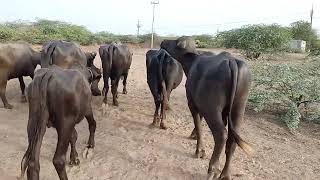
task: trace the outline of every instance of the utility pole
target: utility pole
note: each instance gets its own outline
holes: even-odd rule
[[[312,3],[312,8],[310,12],[310,23],[312,29],[313,19],[313,11],[314,13],[313,9],[313,5]]]
[[[154,34],[154,21],[155,9],[155,5],[159,4],[159,1],[152,1],[151,3],[153,6],[153,11],[152,26],[151,41],[151,50],[153,48]]]
[[[140,20],[138,18],[137,29],[137,36],[139,36],[140,28],[143,26],[140,24]]]

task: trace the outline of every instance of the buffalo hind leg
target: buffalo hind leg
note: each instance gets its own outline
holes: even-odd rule
[[[13,107],[12,105],[8,103],[5,93],[6,92],[7,80],[0,80],[0,96],[3,102],[4,106],[4,108],[8,109],[12,109]]]
[[[161,107],[161,115],[160,120],[161,118],[160,127],[162,129],[167,129],[167,128],[164,122],[166,119],[166,111],[168,104],[168,95],[167,93],[165,81],[163,81],[161,82],[162,86],[162,94],[163,98],[162,96]]]
[[[123,94],[127,94],[127,81],[128,73],[125,73],[123,76],[124,80],[123,78]]]
[[[87,120],[89,128],[89,137],[88,141],[87,146],[83,154],[83,157],[86,158],[90,158],[91,155],[92,157],[94,146],[95,148],[95,136],[96,126],[96,122],[93,115],[92,111],[87,115],[85,116]]]
[[[202,128],[201,126],[199,113],[196,107],[193,102],[190,101],[192,100],[188,100],[188,103],[189,109],[192,115],[194,121],[195,129],[197,140],[196,150],[195,154],[197,158],[204,158],[205,156],[205,151],[203,147],[202,134]]]
[[[29,146],[35,146],[34,152],[28,152],[31,153],[31,156],[27,166],[27,179],[30,180],[39,180],[40,164],[39,162],[40,150],[44,134],[45,134],[46,128],[45,126],[38,130],[40,130],[40,134],[39,136],[37,135],[39,139],[36,140],[35,144],[32,144],[33,138],[38,138],[34,136],[35,132],[35,127],[28,127],[28,136]],[[21,177],[23,180],[24,173],[23,171]],[[24,169],[23,167],[24,171],[26,167],[24,163]],[[33,125],[35,125],[34,123]],[[26,158],[28,158],[27,156]],[[26,161],[28,161],[27,159]],[[29,129],[30,128],[32,129]],[[28,148],[29,150],[29,147]]]
[[[226,156],[226,160],[225,165],[220,176],[221,179],[227,179],[225,180],[231,179],[231,161],[236,148],[236,143],[234,138],[231,133],[228,133],[228,139],[226,145],[225,152]],[[231,113],[233,129],[237,134],[243,119],[245,108],[245,102],[241,102],[233,105],[232,111]],[[231,130],[227,131],[230,132],[230,131]]]
[[[56,149],[53,160],[53,163],[56,170],[60,179],[61,180],[68,180],[68,179],[65,166],[66,164],[66,155],[68,148],[69,143],[71,138],[74,126],[74,124],[71,124],[72,119],[65,119],[63,126],[58,127],[57,129],[58,137],[58,141]]]
[[[104,96],[103,102],[102,105],[102,115],[105,115],[107,108],[107,96],[109,89],[109,75],[105,75],[104,77],[103,75],[104,86],[102,92],[102,96]]]
[[[109,76],[107,75],[103,77],[104,85],[102,93],[102,95],[104,95],[103,103],[106,104],[107,104],[107,96],[109,89]]]
[[[169,103],[172,90],[171,88],[168,89],[167,87],[167,93],[168,103],[166,107],[166,110],[171,110],[170,105]]]
[[[152,127],[157,126],[157,125],[159,122],[159,112],[161,101],[156,99],[154,100],[155,104],[155,109],[154,116],[152,124],[149,125]]]
[[[76,143],[78,136],[76,129],[74,128],[71,136],[70,143],[71,148],[70,155],[70,160],[69,164],[70,166],[74,166],[74,165],[76,166],[80,164],[80,159],[79,161],[78,154],[76,148]]]
[[[118,100],[118,93],[117,91],[120,78],[118,77],[117,76],[115,80],[112,80],[111,90],[113,97],[113,104],[114,106],[118,106],[119,104],[117,98]]]
[[[21,102],[26,102],[27,100],[26,101],[25,90],[25,84],[22,76],[18,78],[19,80],[21,90],[22,94],[21,98]]]
[[[222,117],[222,113],[217,111],[218,112],[214,112],[211,114],[206,118],[205,118],[210,129],[213,135],[214,141],[215,143],[213,152],[210,161],[208,171],[208,179],[219,176],[220,172],[219,167],[220,156],[224,147],[226,143],[228,134],[223,122]]]
[[[161,104],[161,108],[160,121],[161,119],[160,124],[160,128],[166,130],[167,128],[167,126],[166,126],[164,121],[166,120],[166,106],[167,108],[165,101],[164,103],[164,99],[160,104]]]

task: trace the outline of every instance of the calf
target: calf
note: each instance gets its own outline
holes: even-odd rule
[[[173,89],[174,89],[181,83],[183,75],[183,71],[181,65],[164,50],[160,49],[161,50],[149,50],[146,54],[147,79],[147,82],[154,99],[155,109],[153,123],[150,125],[154,126],[158,123],[159,115],[158,117],[160,105],[161,107],[160,120],[161,120],[160,124],[160,128],[165,129],[167,128],[164,122],[166,115],[165,111],[168,107],[168,102],[170,98],[170,95]]]
[[[10,109],[14,107],[10,104],[9,104],[5,95],[6,89],[7,81],[11,79],[18,78],[20,83],[20,86],[22,93],[21,101],[24,102],[26,101],[25,94],[25,84],[22,76],[29,76],[33,79],[35,67],[40,63],[40,53],[35,51],[27,44],[20,43],[22,44],[0,44],[0,96],[4,105],[4,108]]]
[[[228,53],[224,52],[214,56],[199,55],[195,47],[196,47],[194,40],[189,37],[181,37],[176,40],[164,40],[160,45],[182,64],[185,73],[187,77],[186,86],[186,93],[188,101],[188,105],[194,121],[197,135],[196,157],[204,157],[205,153],[203,148],[201,127],[200,122],[200,116],[204,117],[214,137],[215,144],[212,156],[209,164],[208,173],[209,180],[214,176],[220,176],[221,179],[231,179],[231,159],[234,153],[237,143],[245,152],[250,153],[251,148],[238,134],[239,129],[242,122],[248,96],[251,80],[250,81],[251,74],[246,63],[233,57]],[[220,154],[225,146],[226,161],[224,167],[220,175],[219,164]]]
[[[119,104],[117,98],[118,98],[118,94],[117,90],[119,82],[121,77],[123,77],[123,94],[127,94],[127,87],[126,89],[127,79],[132,60],[132,54],[129,49],[126,45],[118,44],[116,44],[112,43],[114,44],[100,46],[99,51],[99,52],[101,59],[102,64],[103,74],[104,85],[102,93],[104,96],[103,103],[105,107],[107,103],[107,94],[109,90],[109,83],[108,81],[110,77],[111,81],[111,90],[113,97],[113,105],[118,106]]]
[[[87,149],[91,151],[94,147],[94,135],[96,127],[96,122],[93,115],[91,104],[91,93],[89,84],[87,80],[91,78],[83,75],[84,73],[76,69],[63,69],[57,66],[53,66],[51,69],[44,68],[36,71],[34,79],[28,87],[27,89],[27,93],[29,105],[29,116],[27,132],[28,132],[28,140],[29,144],[27,150],[24,155],[21,164],[21,178],[23,178],[26,168],[28,180],[39,180],[39,173],[40,169],[39,158],[40,150],[44,134],[46,130],[46,126],[53,126],[57,131],[58,137],[58,141],[53,160],[53,163],[59,176],[60,180],[68,180],[65,167],[66,158],[66,153],[70,144],[71,148],[70,157],[70,165],[77,165],[80,163],[76,149],[77,132],[74,125],[78,124],[84,117],[88,120],[90,134],[88,142]]]

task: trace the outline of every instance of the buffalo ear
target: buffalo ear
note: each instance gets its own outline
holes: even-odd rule
[[[177,42],[177,46],[183,49],[185,49],[187,44],[186,40],[181,40]]]

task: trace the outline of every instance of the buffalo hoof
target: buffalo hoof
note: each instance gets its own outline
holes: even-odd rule
[[[190,139],[197,140],[197,136],[195,131],[194,129],[189,137]]]
[[[124,89],[123,92],[123,94],[127,94],[127,90]]]
[[[4,107],[6,109],[12,109],[13,107],[13,106],[9,104],[5,104]]]
[[[69,165],[69,166],[73,167],[71,166],[77,166],[81,163],[80,162],[79,158],[74,158],[76,159],[70,160]]]
[[[101,96],[101,92],[99,91],[92,91],[92,95],[95,96]]]
[[[167,128],[167,127],[164,123],[160,123],[160,129],[166,130]]]
[[[220,176],[220,178],[218,179],[225,180],[231,180],[231,178],[228,174],[228,176]]]
[[[153,122],[148,126],[151,128],[155,128],[156,127],[156,123],[154,122]]]
[[[214,180],[218,179],[220,173],[222,172],[218,169],[213,169],[212,171],[208,173],[207,178],[207,180]],[[220,180],[221,178],[222,177],[219,178]]]
[[[115,106],[119,106],[119,105],[118,101],[113,101],[113,105]]]
[[[27,101],[26,96],[21,96],[21,103],[26,103]]]
[[[196,158],[199,158],[204,159],[205,157],[205,151],[206,150],[202,149],[200,151],[197,149],[195,154]]]
[[[82,154],[84,159],[89,159],[93,157],[93,148],[86,148],[83,153],[84,154]]]

